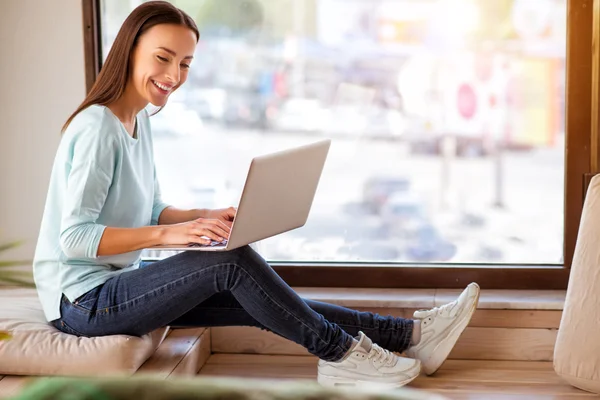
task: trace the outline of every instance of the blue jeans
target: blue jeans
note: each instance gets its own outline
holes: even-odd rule
[[[370,312],[361,312],[330,304],[302,299],[280,278],[266,261],[248,245],[228,252],[185,252],[115,276],[72,302],[63,295],[61,305],[61,318],[51,322],[55,327],[64,332],[80,336],[100,336],[118,334],[141,336],[161,327],[253,326],[268,330],[303,346],[312,354],[326,361],[339,361],[351,347],[353,337],[361,330],[376,343],[389,350],[401,352],[409,347],[414,321],[389,316],[385,317]]]

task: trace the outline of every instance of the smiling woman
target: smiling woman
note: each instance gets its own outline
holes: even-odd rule
[[[142,109],[149,103],[162,108],[166,103],[169,95],[187,80],[187,73],[200,35],[195,23],[189,16],[166,2],[155,2],[155,8],[141,7],[135,10],[121,28],[109,56],[105,61],[103,68],[85,100],[69,118],[63,128],[63,132],[77,114],[91,105],[96,104],[110,107],[114,114],[122,120],[128,132],[132,135],[135,125],[135,115],[123,115],[121,104],[135,102],[138,109]],[[166,9],[172,13],[165,13]]]
[[[418,376],[422,367],[425,374],[433,374],[444,362],[475,311],[479,296],[479,285],[471,283],[455,302],[415,314],[413,319],[385,316],[303,299],[282,280],[260,254],[247,245],[223,252],[187,251],[154,263],[142,263],[140,251],[162,245],[203,246],[228,239],[237,210],[233,207],[214,209],[177,209],[163,202],[155,170],[152,133],[147,105],[163,107],[174,92],[186,82],[190,60],[198,40],[198,30],[189,16],[168,2],[151,0],[136,7],[127,17],[118,33],[105,65],[86,99],[66,124],[56,155],[33,265],[36,287],[48,322],[65,333],[78,336],[102,336],[120,334],[140,336],[164,326],[229,326],[246,325],[263,327],[301,345],[322,360],[319,366],[319,382],[327,385],[346,384],[366,386],[376,382],[388,387],[403,386]],[[399,357],[393,353],[411,349],[411,358]]]

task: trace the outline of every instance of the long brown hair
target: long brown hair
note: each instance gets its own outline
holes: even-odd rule
[[[94,84],[84,100],[76,110],[67,120],[62,129],[63,133],[65,130],[79,112],[92,105],[97,104],[106,106],[120,98],[124,92],[129,76],[130,63],[131,55],[141,35],[152,27],[161,24],[171,24],[185,26],[194,32],[198,41],[200,36],[198,28],[192,18],[183,11],[166,1],[148,1],[135,8],[124,22],[120,29]]]

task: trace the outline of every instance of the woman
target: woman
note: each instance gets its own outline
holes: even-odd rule
[[[143,3],[129,15],[118,34],[95,84],[81,105],[66,122],[54,165],[34,263],[36,285],[48,321],[60,331],[81,336],[97,336],[118,334],[143,335],[164,326],[212,326],[245,325],[267,329],[300,344],[319,358],[319,381],[329,385],[374,383],[392,387],[404,385],[416,377],[422,366],[426,373],[433,373],[443,363],[475,309],[479,292],[478,285],[471,284],[456,301],[440,308],[416,313],[414,321],[352,310],[300,298],[257,253],[247,246],[228,252],[185,252],[158,262],[141,265],[140,250],[157,245],[199,243],[227,239],[236,210],[232,208],[215,210],[180,210],[162,202],[155,172],[147,104],[164,107],[170,94],[185,83],[199,35],[196,25],[188,15],[165,1]],[[405,352],[414,358],[397,357],[390,351]]]

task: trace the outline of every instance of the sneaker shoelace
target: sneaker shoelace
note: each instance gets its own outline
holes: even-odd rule
[[[378,361],[385,365],[394,366],[397,359],[396,356],[391,352],[379,346],[373,342],[371,351],[368,356],[368,358],[373,360],[377,362]]]
[[[452,302],[439,307],[435,307],[431,309],[427,310],[417,311],[415,313],[415,317],[419,319],[424,319],[430,316],[435,315],[439,315],[447,317],[451,315],[451,313],[458,303],[458,299]]]

